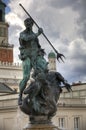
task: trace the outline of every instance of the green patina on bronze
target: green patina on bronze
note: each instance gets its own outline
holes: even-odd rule
[[[33,23],[32,19],[28,18],[24,21],[24,22],[26,29],[22,32],[20,34],[19,40],[20,44],[19,51],[20,49],[20,53],[19,58],[22,60],[23,64],[23,78],[19,85],[20,91],[20,99],[18,100],[22,100],[22,94],[26,86],[27,82],[28,81],[30,77],[30,73],[33,67],[35,75],[35,78],[37,74],[40,73],[46,73],[47,69],[48,71],[47,64],[48,64],[44,58],[45,51],[44,53],[44,51],[41,47],[39,43],[38,37],[42,32],[43,30],[40,28],[38,31],[38,33],[35,33],[32,31]]]

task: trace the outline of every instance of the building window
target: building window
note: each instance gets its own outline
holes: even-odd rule
[[[83,97],[81,96],[86,96],[86,90],[82,90],[84,91],[80,91],[80,96]]]
[[[65,126],[65,118],[60,118],[58,119],[59,123],[59,127],[64,128]]]
[[[2,27],[0,27],[0,37],[5,37],[6,35],[6,28]]]
[[[74,91],[73,93],[73,97],[79,97],[79,91]]]
[[[71,94],[69,93],[65,93],[65,98],[70,98],[71,96]]]
[[[80,118],[81,117],[75,117],[74,120],[74,130],[79,130]]]
[[[2,10],[0,10],[0,22],[2,22]]]

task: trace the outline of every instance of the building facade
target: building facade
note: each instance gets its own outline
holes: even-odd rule
[[[0,1],[0,82],[3,83],[4,83],[10,87],[14,89],[15,86],[18,86],[18,84],[20,81],[22,77],[22,67],[18,62],[17,64],[13,63],[13,45],[11,44],[9,44],[8,37],[8,29],[9,25],[8,24],[5,20],[5,12],[6,4],[1,0]]]
[[[68,93],[67,90],[64,89],[62,94],[60,96],[59,103],[58,101],[57,108],[57,112],[55,116],[54,116],[52,120],[53,124],[54,124],[59,127],[63,130],[86,130],[86,83],[80,83],[82,84],[78,84],[72,85],[72,92]],[[18,130],[23,129],[23,127],[29,123],[29,119],[28,116],[21,112],[19,108],[18,107],[18,102],[17,104],[18,98],[18,94],[12,94],[8,95],[0,96],[0,130],[13,130],[17,129]]]
[[[86,120],[86,83],[84,83],[78,82],[80,83],[76,83],[72,85],[72,92],[69,93],[64,89],[61,95],[60,94],[60,99],[58,103],[58,109],[55,117],[54,118],[55,125],[57,123],[59,127],[64,128],[67,130],[85,130],[86,128],[86,122],[85,124]]]
[[[9,44],[8,39],[8,27],[9,27],[8,23],[5,22],[5,10],[6,4],[1,1],[3,0],[0,0],[0,62],[8,62],[12,63],[13,61],[13,45]]]

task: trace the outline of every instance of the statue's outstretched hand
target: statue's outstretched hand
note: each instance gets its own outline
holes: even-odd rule
[[[71,92],[72,91],[71,86],[70,84],[66,83],[65,84],[65,88],[69,91],[67,92]]]
[[[39,35],[43,33],[43,29],[41,27],[40,29],[39,27],[38,32]]]

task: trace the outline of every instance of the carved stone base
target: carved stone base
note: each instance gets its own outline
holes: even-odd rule
[[[39,116],[35,116],[31,115],[29,117],[31,124],[52,124],[51,122],[51,118],[50,120],[49,117],[44,115],[43,117],[43,115]]]
[[[29,125],[22,129],[25,130],[62,130],[57,127],[51,124],[52,125],[48,124],[27,124]]]

